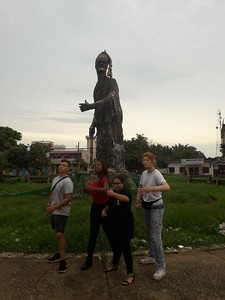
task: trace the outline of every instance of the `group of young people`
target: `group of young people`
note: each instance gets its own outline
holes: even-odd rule
[[[120,259],[123,253],[127,273],[126,278],[122,281],[122,285],[130,285],[134,282],[135,278],[133,267],[133,261],[130,242],[134,234],[134,220],[131,207],[132,196],[129,190],[125,185],[125,178],[121,175],[114,175],[110,185],[107,169],[103,161],[97,161],[95,165],[96,180],[84,187],[84,191],[92,197],[92,203],[90,213],[90,231],[86,259],[81,267],[82,272],[88,269],[93,265],[93,255],[101,225],[107,237],[113,254],[111,261],[103,271],[107,273],[118,269]],[[141,260],[141,263],[156,263],[156,270],[152,278],[158,280],[166,275],[166,266],[163,245],[161,236],[163,220],[164,208],[162,196],[162,192],[170,190],[170,187],[161,173],[156,167],[156,159],[154,154],[150,152],[145,152],[142,156],[142,163],[146,170],[142,173],[137,191],[135,207],[138,209],[143,207],[145,219],[146,232],[149,244],[149,255]],[[54,179],[52,183],[52,190],[46,210],[46,213],[51,215],[52,228],[56,233],[58,252],[48,259],[49,262],[59,262],[59,272],[62,273],[66,272],[67,268],[65,257],[65,239],[64,235],[66,224],[69,215],[73,191],[73,184],[68,175],[70,167],[70,162],[66,160],[62,160],[59,167],[59,176]]]

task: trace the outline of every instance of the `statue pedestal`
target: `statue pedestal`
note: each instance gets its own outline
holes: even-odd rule
[[[73,175],[72,179],[74,184],[74,196],[76,197],[80,197],[87,196],[87,195],[83,190],[84,186],[89,182],[95,180],[96,176],[95,172],[78,172]],[[136,194],[137,188],[139,184],[140,175],[138,174],[128,172],[120,173],[116,172],[112,169],[113,170],[109,170],[109,175],[110,183],[112,182],[112,178],[117,174],[124,176],[125,180],[125,186],[129,189],[132,194],[132,195]]]

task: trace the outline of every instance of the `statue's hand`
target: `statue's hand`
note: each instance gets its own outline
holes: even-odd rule
[[[89,128],[89,136],[92,137],[94,136],[95,132],[95,128],[92,124]]]
[[[85,99],[85,102],[83,103],[79,103],[79,107],[81,111],[82,112],[86,111],[90,109],[90,105]]]

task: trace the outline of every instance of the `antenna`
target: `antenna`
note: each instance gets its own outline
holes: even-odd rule
[[[221,135],[222,124],[221,121],[222,117],[221,119],[221,110],[218,110],[217,113],[218,117],[217,117],[216,136],[216,157],[220,156],[219,155],[221,143],[222,138]]]

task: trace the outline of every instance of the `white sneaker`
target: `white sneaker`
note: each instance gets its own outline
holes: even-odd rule
[[[154,264],[155,263],[155,259],[154,258],[150,256],[147,256],[142,259],[140,261],[141,264]]]
[[[164,269],[157,269],[153,276],[153,279],[158,280],[159,280],[165,276],[166,274],[166,270]]]

